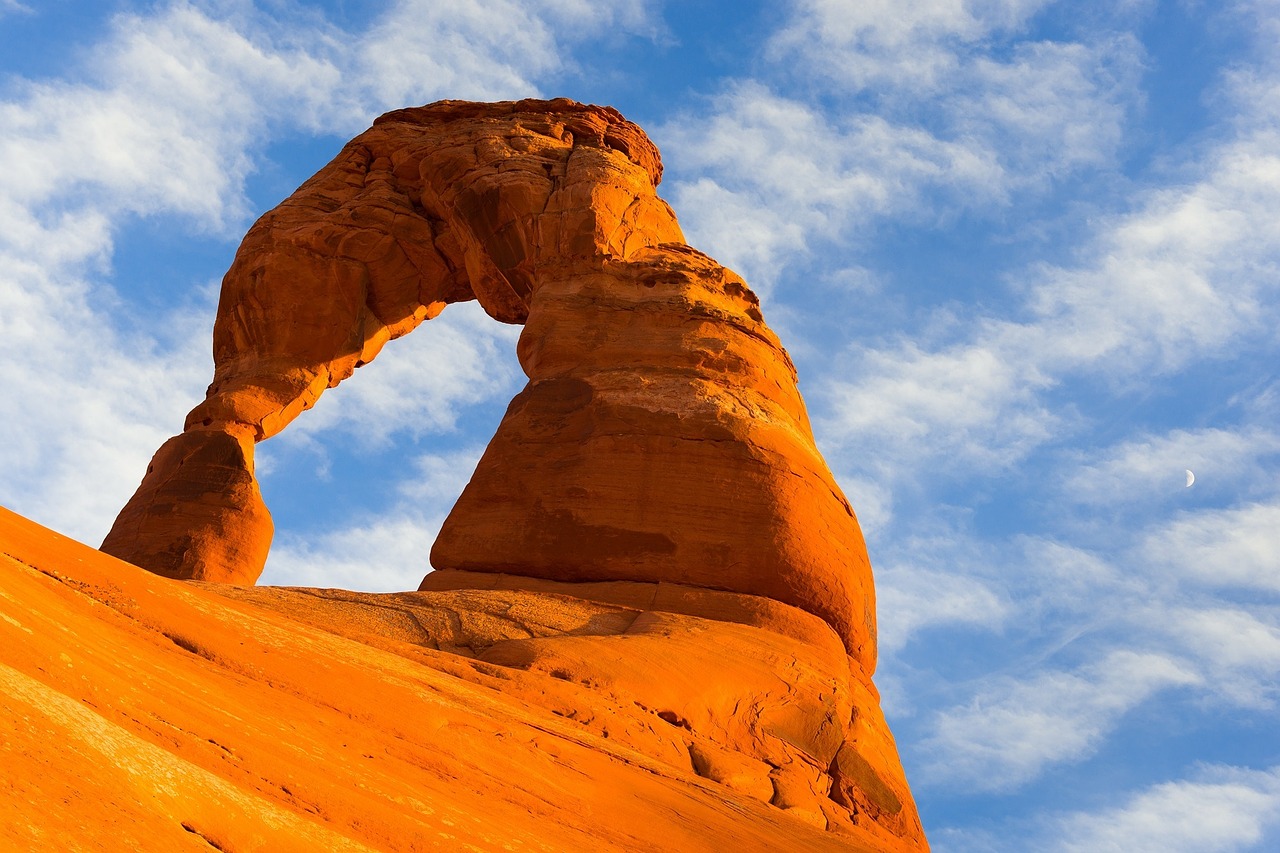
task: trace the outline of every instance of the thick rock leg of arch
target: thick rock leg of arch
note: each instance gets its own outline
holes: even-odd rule
[[[798,607],[827,620],[868,675],[875,665],[874,593],[863,540],[855,518],[815,446],[790,359],[761,316],[757,299],[737,275],[685,245],[664,245],[539,282],[518,351],[530,384],[514,399],[463,494],[441,528],[431,555],[436,569],[498,572],[570,581],[658,581],[764,596]]]
[[[166,441],[156,453],[138,490],[121,512],[100,550],[169,577],[224,582],[253,583],[264,566],[273,533],[273,524],[253,473],[253,437],[215,429],[187,431]]]

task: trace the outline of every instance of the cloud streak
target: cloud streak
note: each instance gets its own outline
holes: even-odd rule
[[[1054,828],[1058,840],[1050,849],[1064,853],[1221,853],[1252,849],[1266,838],[1275,838],[1274,831],[1280,815],[1280,771],[1275,768],[1259,771],[1219,766],[1203,768],[1195,778],[1161,783],[1131,796],[1123,805],[1096,813],[1079,813],[1063,817]]]
[[[941,711],[934,725],[934,734],[926,743],[926,775],[950,785],[964,785],[987,791],[1011,790],[1032,779],[1053,764],[1080,760],[1095,751],[1120,717],[1164,689],[1197,683],[1199,676],[1179,662],[1162,655],[1116,651],[1094,664],[1071,671],[1046,671],[1026,680],[994,678],[971,703]]]

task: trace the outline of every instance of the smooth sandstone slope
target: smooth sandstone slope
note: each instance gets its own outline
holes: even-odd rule
[[[721,602],[724,615],[772,624],[778,631],[681,615],[680,592],[659,611],[541,592],[463,589],[389,596],[317,590],[258,589],[176,581],[154,576],[0,509],[0,849],[116,850],[719,850],[923,850],[858,816],[820,830],[827,816],[802,795],[785,803],[766,765],[724,747],[743,732],[716,732],[743,720],[715,707],[746,698],[785,718],[788,703],[816,695],[803,682],[831,679],[802,615],[798,627],[787,611],[750,618],[751,603]],[[716,680],[715,667],[746,652],[759,658]],[[583,686],[570,669],[592,667],[611,683]],[[669,655],[688,659],[677,674],[653,664]],[[801,727],[787,735],[798,744],[822,737]],[[882,808],[897,805],[894,790],[876,790]],[[775,730],[797,724],[806,714],[792,713]]]

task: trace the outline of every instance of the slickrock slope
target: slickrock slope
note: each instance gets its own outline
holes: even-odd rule
[[[806,614],[758,599],[758,618],[726,600],[722,617],[765,620],[783,632],[681,615],[680,596],[632,589],[632,599],[654,599],[669,611],[543,592],[509,591],[496,575],[492,590],[454,590],[387,595],[194,584],[151,575],[0,509],[0,850],[638,850],[883,851],[924,849],[922,843],[899,839],[874,821],[806,794],[815,766],[780,771],[720,745],[753,728],[782,757],[787,738],[808,748],[832,735],[805,723],[816,706],[840,704],[830,691],[842,679],[835,636]],[[900,781],[893,787],[871,786],[878,807],[909,814],[910,802]],[[864,741],[896,755],[878,717],[861,722]],[[814,625],[826,632],[827,656],[814,651]],[[754,714],[726,715],[726,704],[750,702]],[[848,768],[851,780],[871,778],[856,760]],[[588,670],[601,679],[588,687],[573,680]]]
[[[290,677],[232,663],[230,669],[259,684],[342,710],[391,672],[412,682],[390,707],[422,692],[490,697],[493,707],[451,698],[457,718],[521,713],[551,731],[655,774],[748,800],[786,836],[802,824],[828,833],[826,843],[890,851],[928,849],[871,679],[876,659],[873,581],[857,519],[815,446],[792,363],[761,315],[757,298],[737,275],[685,244],[674,215],[656,194],[662,164],[644,132],[610,109],[561,100],[478,104],[447,102],[387,114],[250,230],[224,280],[214,337],[215,378],[180,435],[163,444],[101,550],[186,585],[129,577],[205,615],[174,642],[200,657],[215,637],[243,632],[247,644],[297,631],[325,662],[354,654],[367,669],[358,689],[303,667]],[[514,400],[432,548],[430,572],[417,592],[380,596],[335,591],[258,589],[210,583],[252,584],[263,570],[272,526],[253,474],[254,444],[276,433],[395,338],[457,301],[475,298],[497,320],[524,324],[517,353],[530,382]],[[612,790],[548,797],[550,812],[586,797],[614,833],[610,803],[645,789],[578,770]],[[672,840],[621,812],[618,825],[659,849],[682,849],[696,842],[679,828]],[[716,823],[713,834],[767,846],[755,830]],[[309,801],[325,825],[357,806]],[[256,718],[246,695],[217,705],[218,713]],[[443,776],[465,772],[414,758],[423,769]],[[519,760],[532,762],[549,741],[535,739]],[[229,646],[209,658],[220,667],[240,654]],[[307,733],[296,749],[312,756],[334,748],[309,745]],[[414,710],[423,731],[441,728]]]

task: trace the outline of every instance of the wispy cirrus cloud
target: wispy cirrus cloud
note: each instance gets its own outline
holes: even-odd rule
[[[801,375],[822,446],[866,525],[877,575],[884,658],[880,686],[938,849],[1122,849],[1133,837],[1157,839],[1156,850],[1274,848],[1273,768],[1166,769],[1200,755],[1173,736],[1160,740],[1165,763],[1152,769],[1117,733],[1138,714],[1175,718],[1198,739],[1243,719],[1256,739],[1280,699],[1280,621],[1275,610],[1275,476],[1277,259],[1275,154],[1280,123],[1279,7],[1274,0],[1181,5],[925,0],[895,3],[816,0],[769,8],[782,32],[735,44],[734,78],[644,79],[664,95],[664,126],[645,123],[664,150],[670,194],[693,242],[771,291],[766,315],[805,364]],[[0,501],[93,542],[135,485],[150,453],[203,391],[216,269],[197,276],[186,302],[138,320],[139,304],[111,290],[119,243],[136,223],[163,220],[176,232],[232,244],[255,210],[249,196],[280,139],[358,132],[377,111],[442,97],[502,98],[552,92],[601,41],[661,31],[655,8],[643,3],[396,0],[344,30],[296,4],[136,3],[52,80],[7,83],[0,150],[39,169],[0,175],[0,331],[8,345],[0,376],[7,417],[0,425]],[[384,354],[259,453],[265,479],[284,480],[302,464],[401,455],[385,482],[364,471],[348,506],[379,500],[380,511],[332,511],[333,500],[281,532],[263,581],[398,590],[417,585],[435,531],[478,457],[484,430],[462,437],[484,402],[505,399],[516,382],[506,331],[457,306]],[[1146,164],[1153,33],[1191,7],[1186,21],[1236,28],[1214,81],[1175,93],[1208,116],[1191,138],[1164,144]],[[1107,807],[1080,811],[1055,771],[1112,780],[1121,765],[1133,788],[1090,791]],[[973,824],[1016,801],[1014,830],[981,838]],[[1179,822],[1190,807],[1203,811],[1203,828]],[[964,808],[928,810],[942,796]],[[953,240],[951,262],[933,249]],[[1016,798],[965,795],[1014,790]],[[1201,481],[1182,489],[1188,466]]]
[[[854,0],[799,0],[793,4],[791,21],[774,38],[770,49],[777,58],[804,60],[809,70],[858,91],[869,89],[931,93],[949,88],[956,72],[964,65],[964,53],[979,48],[991,35],[1018,29],[1051,0],[997,0],[993,2],[968,2],[964,0],[911,0],[905,3],[861,2]]]
[[[1152,607],[1142,614],[1150,635],[1164,635],[1169,646],[1178,649],[1189,658],[1198,661],[1208,690],[1200,699],[1211,707],[1272,712],[1280,695],[1280,621],[1275,616],[1273,608],[1255,605],[1249,608],[1218,605],[1210,599],[1202,599],[1199,607],[1178,606]]]
[[[1276,767],[1253,768],[1216,764],[1201,764],[1190,768],[1186,775],[1126,791],[1112,792],[1097,808],[1071,811],[1050,808],[1038,815],[1008,818],[983,827],[941,828],[932,835],[933,846],[957,853],[988,853],[1014,849],[1009,839],[1015,839],[1017,849],[1052,851],[1056,853],[1234,853],[1269,850],[1280,837],[1280,771]]]
[[[1280,592],[1280,502],[1246,504],[1223,509],[1180,513],[1168,524],[1147,534],[1139,547],[1141,555],[1153,564],[1203,586],[1221,588],[1231,588],[1274,593]]]
[[[960,139],[977,139],[1003,167],[1010,192],[1043,187],[1078,170],[1090,168],[1111,169],[1124,141],[1124,129],[1139,100],[1143,50],[1137,40],[1129,34],[1102,34],[1090,43],[1041,41],[1018,44],[1009,57],[974,56],[959,79],[952,82],[954,94],[944,100],[949,133]]]
[[[916,567],[896,560],[881,566],[876,575],[877,591],[877,607],[882,616],[879,634],[879,649],[882,654],[891,655],[901,650],[910,638],[925,629],[968,627],[985,632],[999,631],[1010,614],[1010,607],[1001,595],[980,579],[958,572]]]
[[[945,193],[950,206],[963,206],[1001,192],[1002,170],[986,151],[939,138],[921,128],[892,122],[871,113],[855,113],[838,120],[811,104],[776,93],[758,82],[740,81],[714,99],[709,116],[682,116],[654,133],[683,174],[699,177],[674,180],[669,191],[690,226],[690,239],[765,289],[775,280],[784,261],[814,244],[826,242],[877,218],[895,216],[914,218],[927,193]]]
[[[928,761],[925,772],[935,780],[993,791],[1013,789],[1036,777],[1049,765],[1083,759],[1094,752],[1121,716],[1168,687],[1197,683],[1199,676],[1177,660],[1158,654],[1116,651],[1093,664],[1069,671],[1047,670],[1025,680],[1003,677],[993,678],[971,703],[940,711],[927,744]]]
[[[955,668],[946,656],[922,659],[905,645],[924,631],[946,631],[951,638],[988,633],[1007,650],[994,672],[949,681],[956,702],[930,719],[913,718],[910,730],[929,746],[921,782],[935,789],[1013,790],[1041,777],[1055,766],[1086,761],[1103,749],[1128,713],[1158,699],[1245,711],[1270,711],[1280,697],[1280,616],[1273,605],[1280,554],[1275,503],[1184,514],[1158,519],[1097,551],[1050,538],[1024,537],[1004,547],[959,529],[922,547],[889,546],[880,564],[881,620],[893,627],[883,648],[890,662],[903,655],[910,664],[903,693],[938,693],[939,673]],[[1053,661],[1086,661],[1071,667],[1051,668]]]
[[[10,99],[0,106],[0,152],[28,168],[8,171],[0,180],[0,192],[10,210],[41,222],[53,210],[94,210],[111,217],[164,213],[187,216],[195,227],[207,230],[238,226],[249,212],[241,187],[252,166],[247,150],[257,143],[255,135],[277,111],[317,93],[317,83],[337,81],[337,69],[300,48],[275,49],[186,4],[174,4],[152,19],[129,15],[116,18],[109,41],[93,52],[87,66],[64,81],[17,84]]]
[[[712,102],[708,115],[675,120],[656,134],[680,165],[671,190],[693,240],[771,293],[787,265],[818,253],[868,244],[881,223],[916,222],[956,211],[999,211],[1013,195],[1039,192],[1077,170],[1116,170],[1126,126],[1142,99],[1143,48],[1125,28],[1138,12],[1119,11],[1075,42],[1026,38],[1026,30],[1049,3],[920,2],[888,13],[875,4],[811,2],[797,4],[769,52],[841,84],[820,93],[794,94],[751,80],[736,81]],[[1016,306],[1003,312],[954,315],[949,303],[899,339],[855,341],[816,380],[819,429],[825,441],[852,448],[906,479],[943,469],[1003,468],[1082,426],[1076,411],[1055,405],[1050,396],[1066,381],[1087,377],[1108,385],[1181,370],[1198,359],[1232,356],[1241,337],[1260,344],[1271,329],[1280,234],[1270,211],[1280,205],[1275,136],[1275,67],[1261,55],[1257,64],[1224,78],[1221,94],[1240,108],[1169,184],[1138,187],[1127,210],[1097,211],[1068,261],[997,272],[990,285]],[[874,103],[853,96],[864,84],[877,92]]]
[[[1088,42],[1015,41],[1012,37],[1045,2],[1007,3],[919,2],[892,6],[826,0],[793,4],[788,23],[771,41],[765,55],[773,64],[770,84],[751,77],[730,82],[704,112],[679,116],[655,133],[678,167],[672,192],[695,241],[768,290],[785,265],[838,241],[871,242],[877,223],[930,222],[963,213],[1004,210],[1014,195],[1046,190],[1054,181],[1081,169],[1110,169],[1123,138],[1123,125],[1140,99],[1141,47],[1132,36],[1111,32]],[[804,84],[793,88],[786,83],[789,73]]]
[[[431,514],[412,508],[402,507],[373,516],[352,518],[347,526],[333,531],[305,536],[285,535],[274,543],[265,569],[258,583],[268,585],[327,587],[378,592],[414,590],[431,569],[428,558],[431,546],[444,516]]]
[[[1258,490],[1270,491],[1274,486],[1267,474],[1266,461],[1280,454],[1280,434],[1259,426],[1246,426],[1238,429],[1213,428],[1194,430],[1175,429],[1164,434],[1134,436],[1110,447],[1089,454],[1077,453],[1081,463],[1066,474],[1061,488],[1062,498],[1073,503],[1091,506],[1114,506],[1150,502],[1156,495],[1179,496],[1186,468],[1196,473],[1196,490],[1217,493],[1223,491],[1242,496]]]
[[[1080,812],[1062,816],[1046,827],[1046,840],[1053,839],[1045,849],[1073,853],[1225,853],[1260,848],[1265,839],[1275,840],[1280,819],[1280,768],[1257,770],[1224,766],[1203,766],[1190,778],[1160,783],[1135,793],[1120,805],[1095,812]]]
[[[483,452],[484,446],[471,444],[449,452],[420,454],[405,465],[403,478],[396,484],[393,499],[383,510],[361,514],[338,528],[319,532],[289,532],[274,542],[260,584],[296,586],[325,586],[381,592],[413,590],[430,570],[429,553],[436,534]]]
[[[10,14],[34,14],[34,9],[28,5],[17,0],[0,0],[0,18]]]
[[[882,477],[918,477],[920,469],[949,473],[981,467],[1004,468],[1025,457],[1029,451],[1059,432],[1066,416],[1051,409],[1037,394],[1053,384],[1034,361],[1015,358],[989,343],[964,344],[928,351],[914,341],[905,341],[891,349],[857,348],[847,356],[847,375],[859,377],[852,381],[830,376],[822,390],[824,419],[820,431],[836,446],[857,446]]]
[[[1243,346],[1268,347],[1277,319],[1276,270],[1280,264],[1280,226],[1268,212],[1280,208],[1280,157],[1271,132],[1248,131],[1241,137],[1228,138],[1205,155],[1200,176],[1186,187],[1153,189],[1128,213],[1111,217],[1081,249],[1077,265],[1043,266],[1028,271],[1023,289],[1025,318],[975,317],[961,327],[972,332],[967,338],[924,349],[921,341],[852,346],[847,356],[856,366],[854,381],[831,378],[825,390],[832,415],[826,431],[852,444],[882,437],[899,445],[881,447],[899,472],[923,465],[934,466],[938,456],[962,454],[974,464],[1012,463],[1059,431],[1070,412],[1053,409],[1045,394],[1067,378],[1089,376],[1107,387],[1150,375],[1176,373],[1197,359],[1234,357]],[[868,403],[882,399],[903,431],[883,430],[862,412],[876,411]],[[919,455],[921,446],[941,449],[938,454]]]
[[[1001,166],[1006,189],[1038,183],[1085,166],[1106,166],[1122,142],[1122,127],[1140,99],[1143,46],[1129,33],[1106,20],[1074,41],[1037,38],[1029,32],[1037,14],[1055,4],[1050,0],[1002,0],[998,2],[967,2],[963,0],[919,0],[890,6],[844,0],[803,0],[793,5],[790,23],[771,40],[770,56],[827,83],[828,94],[880,113],[915,121],[935,134],[982,151]]]
[[[1255,388],[1212,427],[1133,426],[1098,437],[1097,413],[1077,406],[1081,386],[1104,401],[1137,394],[1208,360],[1229,361],[1271,351],[1280,241],[1271,212],[1280,208],[1274,153],[1280,71],[1262,49],[1215,84],[1218,97],[1232,102],[1209,132],[1149,173],[1124,175],[1123,156],[1142,102],[1147,59],[1135,27],[1150,10],[1134,3],[1055,41],[1029,34],[1050,3],[919,2],[885,9],[876,4],[813,2],[793,5],[790,24],[772,42],[765,60],[790,63],[800,73],[729,82],[703,115],[681,117],[656,133],[674,167],[669,191],[694,243],[736,268],[788,310],[787,288],[809,284],[788,268],[831,254],[854,267],[884,228],[988,217],[1033,206],[1073,176],[1123,186],[1123,197],[1100,192],[1092,208],[1061,216],[1053,261],[994,268],[981,298],[927,302],[887,335],[846,338],[838,352],[809,343],[808,395],[824,450],[868,517],[887,670],[899,688],[893,703],[930,765],[919,774],[926,790],[1016,790],[1064,765],[1092,761],[1131,712],[1167,697],[1257,711],[1275,702],[1277,619],[1264,605],[1234,603],[1198,581],[1186,566],[1215,547],[1237,567],[1236,582],[1258,583],[1258,564],[1273,551],[1261,512],[1245,505],[1168,517],[1178,501],[1270,500],[1275,436],[1265,423],[1266,393]],[[1043,532],[1009,538],[966,522],[983,497],[1014,481],[1023,482],[1034,503],[1008,510],[1033,516]],[[957,673],[935,638],[946,635],[965,647],[1004,647],[993,674]],[[858,299],[883,304],[885,286],[873,269],[850,279]],[[919,707],[937,699],[942,682],[953,705],[929,718]],[[1266,31],[1269,12],[1240,8],[1226,13],[1261,18],[1241,26]],[[1201,472],[1200,491],[1182,493],[1183,468]],[[1018,525],[991,514],[986,528]]]
[[[389,343],[374,361],[362,367],[353,379],[325,393],[311,410],[270,443],[261,446],[263,454],[314,444],[324,435],[340,433],[359,446],[374,449],[386,447],[398,436],[416,437],[454,432],[463,409],[494,398],[514,397],[524,379],[514,354],[519,327],[495,323],[474,301],[452,306],[411,335]]]

